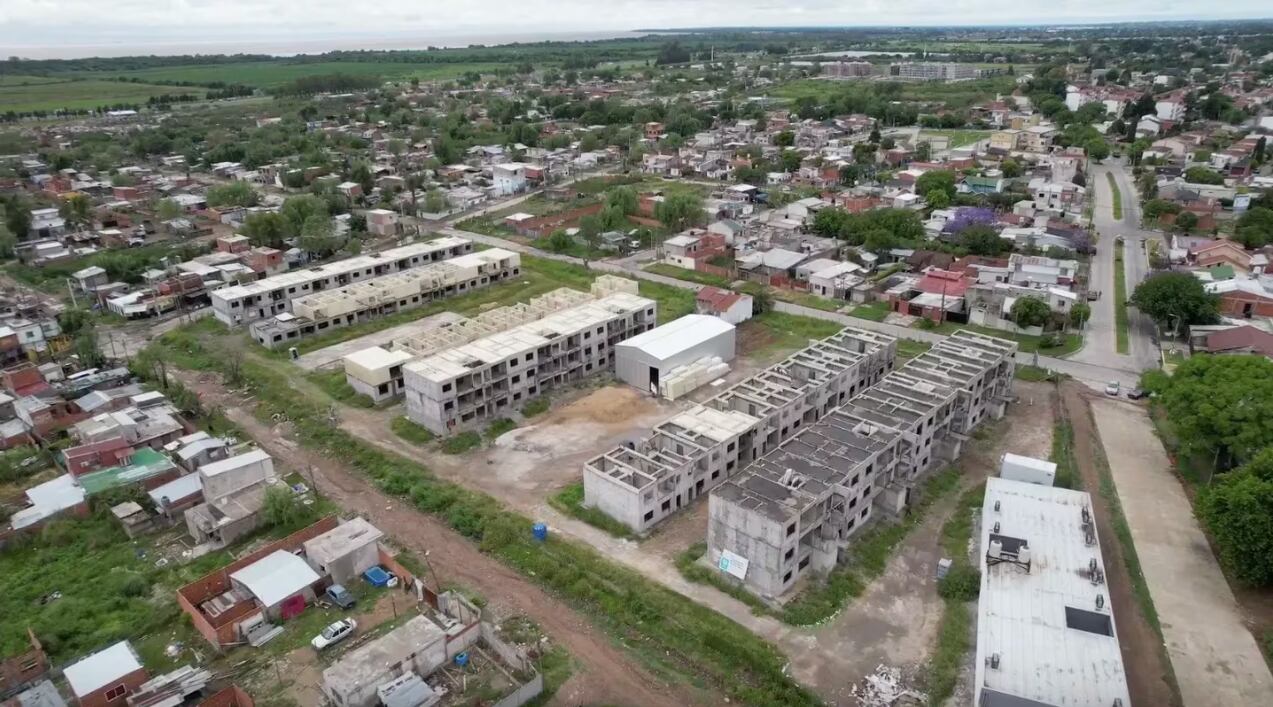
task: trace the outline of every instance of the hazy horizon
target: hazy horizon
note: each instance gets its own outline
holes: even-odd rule
[[[459,4],[427,8],[412,0],[386,0],[351,11],[347,3],[327,0],[296,3],[286,0],[121,0],[106,4],[90,0],[5,0],[0,5],[0,55],[33,58],[78,58],[96,56],[253,53],[284,55],[358,49],[386,50],[542,41],[573,41],[638,36],[644,28],[690,31],[714,27],[765,28],[1049,26],[1167,21],[1255,20],[1270,15],[1266,1],[1238,0],[1206,8],[1180,0],[1124,0],[1112,6],[1103,0],[1027,1],[1005,6],[994,0],[862,0],[849,9],[836,0],[611,0],[602,10],[591,0],[495,0],[476,6]]]

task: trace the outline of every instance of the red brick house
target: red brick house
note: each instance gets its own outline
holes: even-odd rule
[[[144,683],[149,676],[138,655],[129,642],[124,640],[66,667],[63,674],[70,686],[76,702],[81,707],[107,707],[126,704],[126,697]]]
[[[102,469],[110,468],[129,464],[135,450],[122,436],[69,448],[63,454],[67,470],[74,476],[78,476]]]
[[[31,647],[26,651],[0,659],[0,701],[19,692],[40,679],[48,672],[50,665],[48,658],[34,633],[28,628],[27,632]]]

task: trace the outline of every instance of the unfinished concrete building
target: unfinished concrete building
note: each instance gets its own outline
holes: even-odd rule
[[[896,349],[895,338],[864,330],[850,328],[817,342],[764,371],[741,382],[706,402],[655,427],[650,437],[630,445],[622,446],[588,461],[584,466],[585,505],[602,511],[642,534],[769,452],[862,389],[878,381],[891,369]]]
[[[560,385],[614,368],[614,344],[655,327],[657,302],[627,293],[616,293],[463,345],[407,364],[403,370],[408,418],[437,434],[448,434],[473,427],[505,415],[515,407]]]
[[[956,458],[973,428],[988,417],[1002,417],[1009,397],[1014,368],[1015,342],[960,331],[851,398],[822,420],[806,429],[712,493],[709,503],[708,560],[762,597],[777,597],[789,590],[808,571],[825,571],[838,562],[854,534],[878,511],[895,518],[917,499],[916,490],[931,469]]]
[[[267,348],[286,346],[308,336],[377,319],[398,312],[417,308],[445,298],[464,294],[520,275],[520,255],[497,247],[421,267],[298,298],[292,301],[291,311],[253,322],[249,328],[252,338]]]
[[[210,296],[214,314],[217,319],[230,326],[244,325],[289,311],[292,300],[321,291],[343,287],[353,283],[413,269],[473,252],[473,243],[466,239],[449,236],[284,273],[246,284],[226,287],[213,291]]]

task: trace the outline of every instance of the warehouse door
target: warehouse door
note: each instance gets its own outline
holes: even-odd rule
[[[659,369],[655,367],[649,367],[649,386],[651,393],[657,396],[659,393]]]

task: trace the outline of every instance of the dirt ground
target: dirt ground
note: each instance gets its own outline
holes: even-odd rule
[[[1101,453],[1100,442],[1087,400],[1095,393],[1080,383],[1068,381],[1062,384],[1061,410],[1073,430],[1074,446],[1073,453],[1082,488],[1090,493],[1105,566],[1110,603],[1116,617],[1119,639],[1131,700],[1134,705],[1181,705],[1170,684],[1170,668],[1158,636],[1137,602],[1121,544],[1113,529],[1110,504],[1099,491],[1101,483],[1097,455]]]
[[[1102,437],[1102,444],[1150,593],[1159,617],[1166,649],[1176,675],[1183,702],[1188,705],[1263,706],[1273,704],[1273,679],[1257,644],[1245,626],[1244,617],[1184,493],[1143,406],[1103,397],[1092,400],[1092,412]]]
[[[477,547],[434,518],[383,494],[360,474],[298,445],[286,424],[267,426],[253,416],[250,403],[230,394],[211,376],[196,376],[184,373],[180,376],[210,404],[222,406],[226,415],[265,449],[292,469],[312,469],[317,489],[346,510],[370,517],[400,544],[422,558],[426,553],[437,575],[449,582],[472,588],[488,600],[487,610],[495,617],[522,614],[537,622],[551,638],[566,647],[578,666],[574,677],[559,691],[553,703],[563,705],[601,704],[678,706],[699,703],[702,697],[681,686],[668,686],[637,665],[587,619],[521,575],[480,552]],[[418,454],[409,444],[407,453]]]

